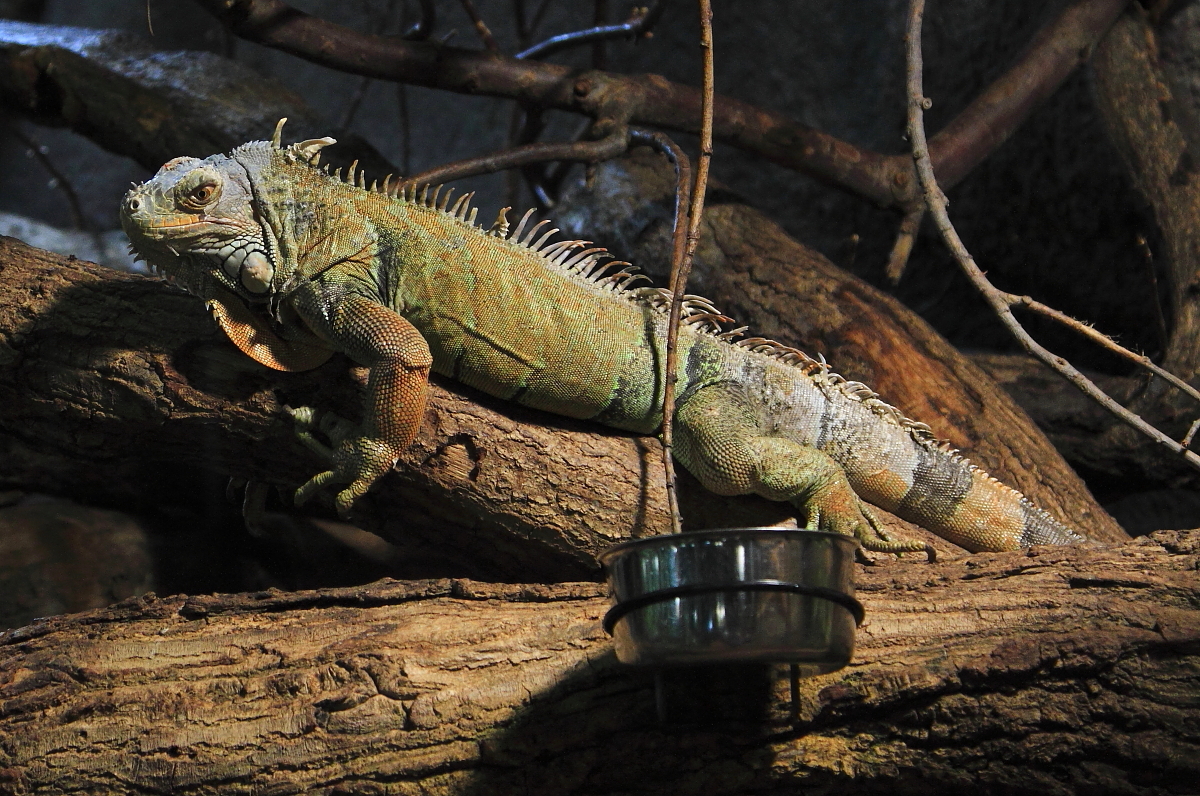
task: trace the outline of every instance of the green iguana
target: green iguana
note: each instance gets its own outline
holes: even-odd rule
[[[311,435],[312,410],[296,412],[301,439],[333,461],[295,493],[299,504],[328,484],[348,485],[335,496],[341,515],[389,469],[414,438],[422,417],[430,368],[501,399],[642,434],[655,433],[662,419],[664,341],[670,293],[633,284],[643,276],[586,241],[557,241],[526,213],[512,230],[504,208],[490,228],[477,227],[468,194],[450,204],[451,191],[371,183],[352,164],[345,179],[317,166],[328,137],[281,147],[278,127],[273,142],[249,142],[222,156],[176,158],[125,197],[121,220],[138,256],[185,289],[205,299],[219,324],[242,352],[280,371],[312,369],[339,350],[370,369],[363,422],[326,448]],[[810,527],[854,535],[867,549],[892,552],[922,550],[924,543],[887,539],[864,499],[973,551],[1016,549],[1034,544],[1084,542],[1084,538],[934,439],[926,425],[909,420],[860,383],[847,381],[796,349],[723,327],[728,320],[704,299],[688,296],[679,341],[675,455],[708,489],[723,495],[754,493],[797,506]]]

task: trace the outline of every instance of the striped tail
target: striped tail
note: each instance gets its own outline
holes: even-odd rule
[[[878,503],[902,518],[920,525],[944,538],[973,552],[1016,550],[1039,544],[1076,544],[1088,542],[1085,537],[1067,527],[1030,501],[1023,495],[972,464],[956,452],[914,439],[916,459],[911,471],[911,481],[902,496],[882,494],[869,483],[853,485],[865,499]],[[880,483],[878,474],[866,480]]]

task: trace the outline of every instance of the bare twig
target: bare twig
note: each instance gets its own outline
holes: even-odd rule
[[[437,184],[473,176],[550,161],[565,160],[577,162],[597,162],[613,158],[627,150],[629,137],[627,128],[622,127],[605,138],[595,141],[583,141],[568,143],[533,143],[496,153],[462,160],[436,167],[403,180],[400,185]]]
[[[1193,397],[1200,398],[1196,391],[1143,357],[1133,354],[1093,329],[1029,298],[1000,291],[991,284],[965,247],[948,217],[946,199],[936,179],[923,124],[923,112],[932,103],[923,95],[921,37],[924,0],[911,0],[906,38],[908,111],[908,130],[917,172],[928,209],[944,241],[967,276],[992,307],[997,315],[1025,350],[1052,368],[1111,413],[1148,436],[1158,444],[1181,456],[1190,464],[1200,469],[1200,457],[1115,401],[1063,358],[1054,354],[1036,342],[1013,316],[1012,307],[1021,305],[1055,319],[1161,376]]]
[[[520,60],[542,58],[568,48],[591,42],[595,43],[620,38],[634,39],[647,34],[659,20],[665,7],[665,2],[660,0],[649,7],[635,7],[625,22],[612,25],[599,25],[589,29],[556,35],[518,53],[513,57]]]
[[[1192,424],[1180,444],[1185,448],[1189,448],[1198,431],[1200,428],[1200,418],[1197,418]]]
[[[670,288],[673,293],[667,331],[663,407],[662,442],[664,466],[667,477],[667,495],[675,532],[681,532],[681,521],[678,509],[673,461],[673,427],[678,333],[686,286],[694,255],[699,242],[709,167],[713,150],[712,127],[713,123],[714,71],[713,59],[712,14],[710,0],[698,0],[703,68],[703,97],[699,155],[689,209],[686,245],[681,258],[673,251],[670,281]]]
[[[1135,353],[1124,347],[1111,338],[1087,324],[1071,317],[1028,296],[1017,296],[1012,294],[1002,293],[1011,306],[1020,306],[1054,320],[1084,336],[1114,354],[1130,361],[1160,377],[1200,403],[1200,392],[1185,381],[1157,365],[1148,357]]]
[[[886,269],[886,275],[891,284],[898,284],[903,274],[912,251],[918,233],[926,212],[924,204],[906,210],[900,225],[897,235]]]
[[[500,49],[493,35],[476,8],[474,4],[473,0],[460,0],[463,7],[485,47],[490,52],[495,53],[499,53]]]

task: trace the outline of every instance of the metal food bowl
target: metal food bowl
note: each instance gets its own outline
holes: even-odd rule
[[[796,529],[752,528],[701,531],[652,537],[619,544],[601,554],[616,603],[604,618],[605,629],[612,635],[618,659],[627,664],[669,666],[743,662],[774,662],[799,664],[805,676],[833,671],[847,665],[852,655],[856,625],[862,621],[863,609],[853,596],[854,539],[840,534]]]

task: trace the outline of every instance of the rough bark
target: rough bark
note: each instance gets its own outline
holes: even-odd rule
[[[1161,365],[1194,384],[1200,372],[1200,168],[1177,117],[1183,116],[1159,61],[1156,34],[1143,13],[1133,6],[1105,36],[1093,57],[1096,95],[1111,138],[1126,160],[1135,185],[1152,207],[1162,238],[1168,281],[1171,332]],[[1181,438],[1200,411],[1193,401],[1162,384],[1154,384],[1131,406],[1177,438]],[[1147,451],[1140,457],[1143,471],[1153,477],[1195,485],[1195,473],[1184,472],[1184,466]],[[1146,449],[1127,429],[1117,426],[1109,433],[1111,444]]]
[[[719,188],[711,191],[689,291],[713,297],[722,310],[757,333],[829,358],[836,372],[867,384],[911,417],[929,424],[937,436],[951,441],[984,469],[1015,487],[1048,510],[1081,525],[1091,537],[1111,541],[1127,538],[1033,422],[1003,390],[911,310],[787,235],[776,223]],[[669,261],[670,214],[673,178],[664,160],[644,149],[630,156],[601,164],[559,209],[559,219],[573,235],[612,243],[619,254],[651,271]]]
[[[868,610],[853,663],[840,672],[801,681],[798,720],[789,721],[787,687],[779,669],[667,671],[663,676],[671,722],[656,722],[652,673],[618,665],[598,622],[608,605],[597,584],[504,586],[465,581],[389,581],[351,589],[129,600],[111,608],[47,620],[0,636],[0,790],[12,793],[171,794],[792,794],[818,788],[829,794],[961,794],[964,788],[1016,794],[1190,794],[1200,777],[1200,588],[1200,531],[1165,532],[1112,548],[1041,548],[1021,553],[977,555],[935,565],[911,562],[859,569],[858,595]]]

